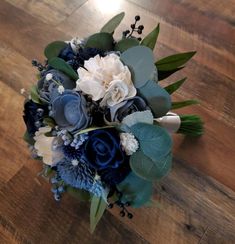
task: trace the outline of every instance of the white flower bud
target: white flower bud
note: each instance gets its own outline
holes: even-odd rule
[[[50,73],[49,72],[46,76],[46,80],[49,81],[53,78],[53,75]]]
[[[120,136],[120,141],[123,148],[127,155],[131,155],[138,150],[139,146],[139,144],[137,140],[135,138],[133,134],[129,133],[121,133]]]
[[[61,95],[64,91],[65,90],[63,86],[61,85],[59,85],[58,90],[58,91]]]

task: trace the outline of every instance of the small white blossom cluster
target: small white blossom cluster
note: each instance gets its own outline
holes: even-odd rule
[[[121,133],[120,136],[120,141],[123,148],[127,155],[131,155],[138,150],[139,146],[139,144],[137,140],[135,138],[133,134],[129,133]]]

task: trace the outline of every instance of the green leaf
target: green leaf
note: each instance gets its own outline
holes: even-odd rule
[[[62,49],[64,49],[68,44],[62,41],[55,41],[47,45],[44,51],[44,55],[46,56],[49,61],[51,58],[58,57],[58,56]]]
[[[92,198],[91,202],[90,211],[90,229],[91,233],[93,233],[96,227],[96,226],[100,220],[102,216],[103,215],[107,205],[105,201],[104,201],[102,197],[98,197],[94,195]]]
[[[164,88],[169,94],[171,94],[181,87],[181,86],[185,81],[187,79],[186,77],[182,79],[171,84]]]
[[[56,123],[54,119],[50,117],[46,117],[45,119],[44,117],[43,123],[53,128],[56,126]]]
[[[132,170],[132,171],[142,178],[146,180],[152,181],[153,180],[159,180],[165,176],[167,175],[171,168],[172,162],[172,156],[171,152],[169,153],[160,160],[154,161],[152,160],[148,157],[140,150],[139,150],[132,155],[131,154],[130,161],[130,166]]]
[[[148,47],[153,50],[155,46],[159,33],[160,29],[160,24],[158,24],[151,33],[150,33],[142,40],[141,45],[147,46]]]
[[[31,145],[34,145],[35,141],[33,138],[33,137],[30,136],[27,130],[26,131],[23,136],[24,141]]]
[[[153,124],[153,119],[154,119],[152,114],[150,110],[145,110],[147,111],[141,111],[135,112],[131,114],[126,116],[121,122],[129,127],[133,126],[135,124],[140,123],[144,123]]]
[[[136,208],[140,207],[150,200],[151,196],[153,192],[153,187],[152,182],[142,179],[132,172],[121,182],[121,183],[117,185],[117,188],[123,195],[121,199],[124,202],[130,202],[131,206]]]
[[[100,49],[105,51],[109,51],[113,50],[113,38],[111,34],[107,33],[96,33],[89,37],[85,45],[86,48],[90,47],[91,48],[95,48]]]
[[[91,198],[90,193],[84,190],[72,187],[73,186],[66,186],[66,192],[67,192],[73,197],[81,201],[90,201]]]
[[[31,98],[33,102],[40,104],[41,104],[41,102],[37,87],[38,86],[34,85],[31,87],[30,94]]]
[[[167,91],[158,85],[155,81],[149,80],[146,84],[139,89],[138,90],[139,94],[144,98],[151,109],[153,113],[156,118],[164,116],[171,108],[171,98]]]
[[[148,80],[154,78],[154,77],[156,73],[156,68],[154,64],[154,59],[152,50],[147,47],[143,46],[137,46],[135,47],[129,48],[129,49],[122,53],[120,57],[124,64],[128,66],[131,69],[132,73],[132,79],[136,88],[140,88],[146,84]]]
[[[138,140],[140,145],[140,148],[146,156],[150,158],[153,161],[159,161],[163,159],[166,155],[168,155],[172,148],[172,139],[168,133],[165,129],[157,125],[152,125],[144,123],[139,123],[134,125],[130,128],[132,133],[133,133]]]
[[[135,38],[125,38],[127,39],[123,39],[116,43],[115,47],[114,48],[115,51],[118,51],[123,52],[132,47],[137,46],[139,45],[139,41]]]
[[[192,105],[199,104],[199,101],[195,100],[186,100],[184,101],[176,102],[172,102],[172,110],[181,108]]]
[[[77,73],[73,70],[71,66],[62,59],[57,57],[55,57],[49,60],[49,65],[56,69],[61,71],[71,78],[71,79],[76,80],[78,79],[78,77]]]
[[[181,68],[172,69],[174,70],[166,71],[158,70],[158,81],[164,80],[165,79],[173,74],[178,71],[184,68],[185,67],[179,67]]]
[[[196,52],[185,52],[187,53],[182,53],[169,56],[162,59],[156,62],[155,64],[158,70],[165,71],[171,71],[176,69],[183,65],[189,60],[193,57]]]
[[[126,13],[122,12],[118,14],[111,19],[102,27],[100,32],[104,32],[112,34],[121,22],[123,19],[125,15],[125,14]]]

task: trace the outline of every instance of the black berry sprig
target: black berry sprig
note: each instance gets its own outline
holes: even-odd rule
[[[137,28],[137,22],[140,21],[140,16],[138,15],[135,16],[135,21],[134,23],[130,25],[131,29],[131,31],[129,30],[124,31],[123,33],[123,37],[125,38],[137,38],[135,37],[133,35],[133,33],[137,33],[137,34],[141,35],[144,28],[144,26],[143,25],[139,25]],[[141,37],[138,37],[137,39],[140,41],[141,41]]]
[[[120,212],[120,216],[123,217],[127,216],[130,220],[131,219],[133,218],[133,214],[128,211],[127,208],[128,206],[129,208],[130,204],[129,202],[122,202],[121,197],[122,199],[122,193],[116,190],[116,194],[118,198],[119,199],[114,202],[109,204],[108,207],[108,208],[112,209],[115,205],[121,209]]]
[[[47,67],[48,62],[46,60],[44,65],[42,64],[38,61],[34,59],[32,60],[32,64],[35,68],[36,66],[39,72],[40,70],[40,72],[46,69]]]

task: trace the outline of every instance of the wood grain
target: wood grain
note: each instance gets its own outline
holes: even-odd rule
[[[108,10],[104,0],[59,0],[55,1],[3,0],[0,3],[0,95],[1,99],[0,116],[0,243],[155,243],[161,244],[196,243],[235,243],[235,183],[234,179],[235,169],[234,165],[235,157],[235,112],[234,108],[235,92],[235,7],[234,0],[221,1],[217,0],[206,1],[202,0],[166,0],[162,1],[146,0],[117,0]],[[178,135],[174,135],[174,165],[171,174],[161,182],[156,184],[154,198],[159,201],[161,207],[156,207],[130,210],[134,213],[134,220],[121,218],[116,208],[106,213],[93,236],[89,232],[89,207],[66,195],[59,204],[55,202],[50,191],[50,185],[37,175],[42,166],[30,158],[29,150],[21,138],[25,128],[21,117],[24,98],[18,92],[23,87],[27,89],[36,82],[36,71],[31,65],[31,60],[35,58],[43,61],[43,50],[46,44],[55,40],[68,40],[74,36],[84,37],[97,31],[113,15],[124,10],[127,15],[115,34],[116,38],[131,24],[136,13],[141,16],[141,24],[145,25],[144,36],[158,23],[161,22],[161,30],[157,46],[154,53],[156,60],[174,53],[192,50],[198,50],[197,54],[183,71],[160,83],[164,86],[187,75],[188,80],[173,97],[173,101],[195,98],[200,99],[201,105],[187,108],[177,111],[181,113],[195,113],[201,115],[205,122],[205,135],[197,139],[184,138]]]

